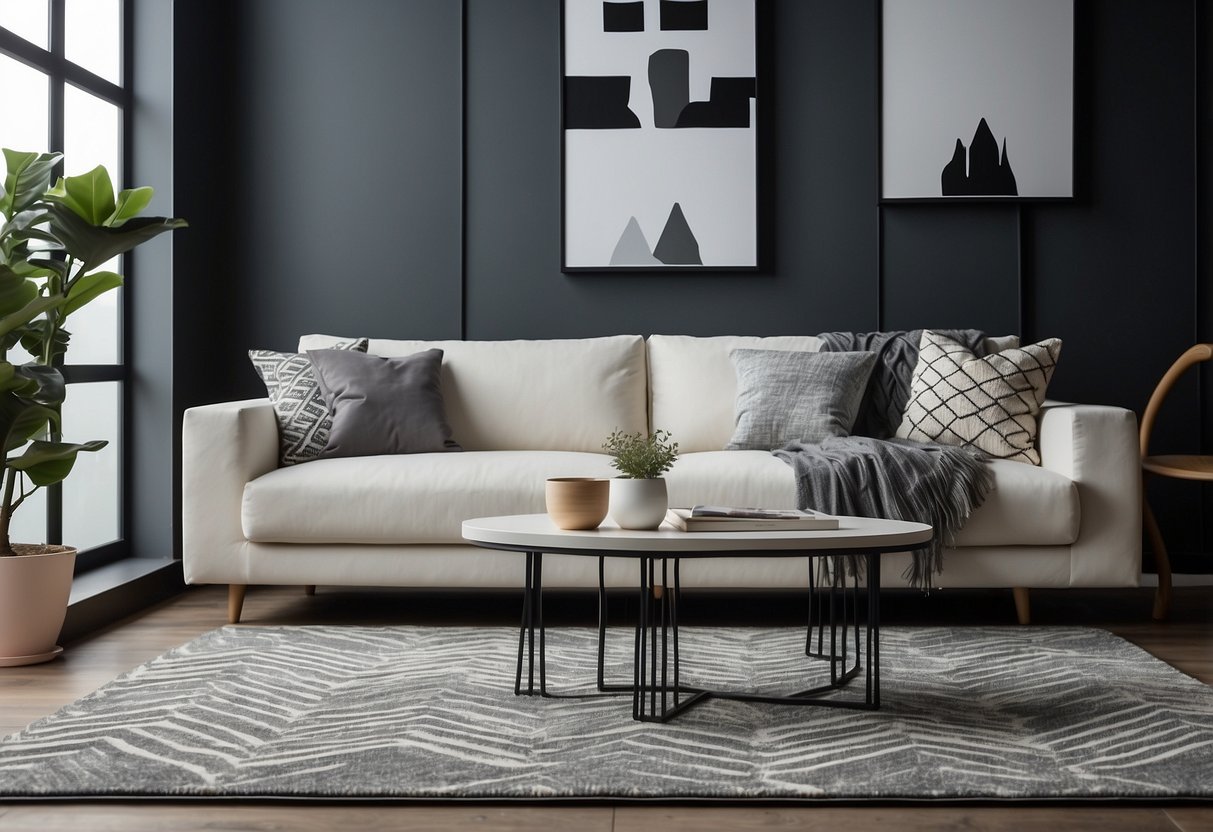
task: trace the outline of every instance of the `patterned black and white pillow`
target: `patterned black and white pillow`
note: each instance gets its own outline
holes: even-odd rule
[[[929,330],[922,332],[918,360],[912,375],[910,396],[896,437],[954,445],[973,445],[993,456],[1037,465],[1041,460],[1035,446],[1038,431],[1037,418],[1060,353],[1061,341],[1055,338],[977,358],[969,349],[947,337]]]
[[[305,353],[287,353],[264,350],[249,350],[249,358],[266,387],[278,423],[280,446],[280,464],[285,467],[315,459],[326,447],[332,426],[331,413],[316,381],[311,362]],[[355,341],[339,341],[330,348],[367,352],[368,339],[362,338]]]

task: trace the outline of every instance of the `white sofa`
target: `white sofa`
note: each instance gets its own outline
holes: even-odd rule
[[[706,503],[794,507],[796,490],[791,467],[765,451],[721,451],[732,434],[736,382],[728,352],[734,348],[814,350],[816,337],[699,337],[654,335],[542,341],[370,341],[369,352],[387,356],[408,355],[434,346],[444,349],[442,387],[448,418],[463,452],[325,459],[279,469],[276,419],[267,398],[194,407],[185,413],[183,433],[183,557],[186,582],[229,584],[229,618],[237,622],[247,584],[427,587],[518,587],[523,577],[521,556],[476,548],[461,542],[460,525],[465,518],[544,511],[544,479],[555,476],[611,476],[615,473],[599,447],[611,430],[669,429],[683,454],[667,476],[671,505]],[[1140,486],[1135,416],[1128,410],[1105,406],[1047,403],[1040,419],[1041,466],[994,460],[995,487],[946,552],[939,587],[1014,587],[1021,620],[1026,620],[1026,587],[1136,587],[1140,574]],[[689,560],[683,567],[684,587],[793,588],[805,585],[804,564],[792,558]],[[546,586],[596,587],[597,560],[555,556],[545,560]],[[889,554],[882,563],[887,585],[896,586],[910,556]],[[625,562],[608,560],[608,583],[629,586],[633,575]],[[338,338],[305,335],[299,350],[327,348]]]

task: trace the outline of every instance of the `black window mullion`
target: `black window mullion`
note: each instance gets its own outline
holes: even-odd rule
[[[50,50],[53,60],[50,68],[49,146],[52,150],[64,148],[65,126],[65,77],[66,5],[65,0],[50,0]],[[62,544],[63,514],[63,496],[61,484],[54,484],[46,488],[46,541],[52,544]],[[63,163],[60,161],[58,173],[63,174]]]
[[[63,15],[51,18],[51,50],[46,50],[5,29],[0,26],[0,52],[26,65],[44,72],[54,78],[71,84],[123,109],[129,108],[130,94],[129,90],[67,60],[65,56],[65,24]]]
[[[50,24],[50,51],[60,58],[65,58],[66,0],[50,0],[50,11],[51,15]]]
[[[128,374],[126,366],[122,364],[104,365],[66,365],[60,369],[66,383],[90,383],[112,381],[126,382]]]
[[[0,26],[0,51],[29,66],[45,71],[53,61],[51,53]]]
[[[129,91],[59,56],[47,51],[0,27],[0,53],[10,57],[30,67],[46,73],[54,78],[63,79],[75,86],[119,107],[126,108],[130,102]]]
[[[86,91],[93,95],[121,108],[126,108],[129,103],[129,95],[127,91],[109,81],[70,62],[65,61],[63,65],[63,72],[66,80],[74,86]]]
[[[47,69],[50,75],[49,148],[63,148],[65,128],[64,120],[65,100],[64,75],[65,33],[65,0],[52,0],[51,4],[50,37],[51,54],[55,59]]]
[[[118,431],[121,444],[121,456],[118,463],[118,472],[120,496],[118,532],[124,555],[129,554],[128,535],[133,528],[132,490],[127,475],[133,471],[131,433],[133,405],[132,385],[128,383],[130,347],[128,340],[131,330],[127,324],[132,308],[129,292],[124,287],[119,289],[118,353],[121,364],[122,382],[119,400],[121,409]],[[134,113],[132,84],[134,76],[135,49],[133,0],[121,0],[121,43],[122,53],[119,76],[124,97],[121,113],[121,135],[122,182],[134,182],[133,169],[134,163],[133,130]],[[130,280],[133,257],[123,254],[123,274]]]

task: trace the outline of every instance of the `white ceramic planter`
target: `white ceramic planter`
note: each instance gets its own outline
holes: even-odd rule
[[[76,549],[63,547],[64,551],[16,556],[0,556],[0,667],[32,664],[49,661],[62,651],[56,644],[63,625],[71,589]]]
[[[611,517],[621,528],[637,530],[652,530],[658,528],[664,519],[668,508],[668,498],[666,482],[663,478],[643,479],[613,478],[610,482],[609,504]]]

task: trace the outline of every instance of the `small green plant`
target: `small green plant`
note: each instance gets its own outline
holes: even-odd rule
[[[670,442],[671,434],[667,431],[658,429],[650,437],[640,432],[629,434],[617,430],[612,433],[601,448],[614,458],[611,464],[618,470],[624,478],[639,479],[651,479],[658,478],[672,467],[678,456],[678,442]]]

